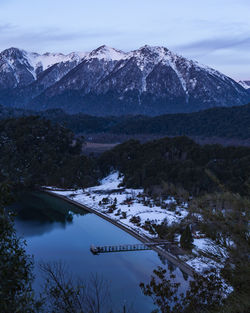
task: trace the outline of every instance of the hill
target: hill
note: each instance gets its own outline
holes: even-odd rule
[[[153,117],[141,116],[103,117],[98,117],[87,115],[81,113],[70,115],[59,109],[50,110],[39,112],[17,109],[7,108],[0,105],[0,119],[23,116],[34,115],[39,115],[42,117],[65,126],[72,130],[76,134],[95,134],[97,133],[123,135],[146,135],[173,136],[178,136],[183,135],[195,137],[214,137],[225,138],[246,139],[250,139],[250,104],[242,106],[237,106],[229,108],[214,108],[198,112],[183,114],[170,114]]]

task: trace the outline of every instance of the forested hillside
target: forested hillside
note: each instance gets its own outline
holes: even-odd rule
[[[189,114],[173,114],[163,115],[151,118],[140,116],[142,117],[132,117],[120,122],[116,125],[111,127],[109,131],[114,133],[137,134],[141,134],[145,133],[150,134],[163,134],[173,136],[178,136],[182,135],[193,136],[218,137],[233,138],[250,138],[250,104],[244,106],[228,108],[216,108]]]
[[[24,117],[17,119],[9,119],[0,122],[0,164],[1,170],[0,177],[1,181],[7,180],[16,185],[32,187],[36,184],[41,185],[59,185],[63,186],[86,185],[91,184],[95,182],[95,176],[93,173],[93,162],[86,157],[80,154],[83,142],[82,138],[75,138],[72,132],[62,126],[51,124],[51,122],[40,118],[39,117]]]
[[[168,136],[177,136],[184,135],[189,136],[216,137],[227,138],[246,139],[250,139],[250,104],[228,108],[214,108],[207,110],[194,113],[182,114],[170,114],[153,117],[143,116],[102,117],[98,117],[82,114],[82,113],[70,115],[59,109],[50,110],[38,112],[27,111],[19,109],[12,109],[0,106],[0,119],[13,117],[33,115],[38,115],[67,127],[77,134],[81,133],[85,134],[94,133],[121,134],[131,135],[140,134]]]
[[[117,169],[125,174],[125,182],[128,186],[149,188],[149,187],[162,185],[164,182],[184,189],[193,194],[199,194],[203,192],[227,190],[244,195],[249,195],[250,178],[250,148],[242,147],[223,147],[219,145],[207,145],[201,146],[186,137],[164,138],[143,144],[134,140],[128,141],[101,155],[98,160],[82,155],[83,138],[79,137],[75,138],[72,132],[62,126],[37,117],[23,117],[16,119],[10,119],[0,122],[0,145],[1,153],[0,157],[1,175],[2,179],[8,179],[17,184],[31,185],[36,184],[45,184],[67,186],[79,186],[90,185],[96,181],[97,173],[107,174],[111,169]]]
[[[142,144],[140,142],[132,140],[118,146],[111,150],[104,153],[100,158],[99,163],[103,171],[107,173],[112,169],[117,169],[125,175],[124,182],[128,187],[142,187],[146,189],[152,189],[156,186],[159,190],[164,189],[174,189],[185,190],[193,195],[199,195],[206,192],[224,191],[228,191],[250,196],[250,148],[244,147],[223,147],[219,145],[207,145],[201,146],[186,137],[177,137],[175,138],[165,138]]]

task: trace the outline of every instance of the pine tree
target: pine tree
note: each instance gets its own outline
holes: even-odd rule
[[[192,231],[191,233],[190,225],[187,225],[181,236],[180,241],[181,247],[184,249],[191,249],[193,240]]]

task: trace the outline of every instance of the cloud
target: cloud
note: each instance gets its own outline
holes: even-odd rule
[[[8,23],[4,24],[0,24],[0,34],[1,32],[5,32],[14,31],[16,28],[16,26]]]
[[[206,64],[216,69],[237,80],[244,79],[249,79],[250,71],[250,57],[249,53],[250,43],[250,36],[246,35],[242,35],[236,36],[232,35],[231,37],[227,36],[223,36],[201,40],[194,41],[190,43],[181,45],[175,46],[176,51],[189,58],[197,60],[201,63]]]
[[[249,49],[250,47],[250,36],[244,36],[246,37],[240,36],[242,37],[219,37],[202,40],[196,41],[188,44],[182,45],[177,46],[177,48],[182,50],[184,51],[188,51],[192,52],[193,51],[197,53],[202,52],[213,52],[218,50],[245,49]]]
[[[0,48],[3,49],[10,47],[8,46],[36,47],[40,47],[40,50],[44,46],[52,46],[50,45],[56,46],[62,44],[66,44],[70,42],[82,40],[82,41],[87,40],[93,39],[95,40],[110,37],[118,37],[122,34],[116,30],[104,29],[100,31],[92,29],[87,30],[83,31],[64,31],[60,29],[56,28],[50,28],[40,29],[32,31],[19,28],[13,25],[5,24],[7,25],[0,25]]]
[[[115,31],[89,31],[79,32],[81,31],[73,32],[65,32],[65,33],[59,30],[55,29],[50,29],[46,30],[42,30],[44,31],[25,33],[17,36],[23,40],[32,40],[36,39],[36,40],[49,42],[50,41],[71,41],[76,39],[95,38],[109,36],[114,36],[119,35],[119,33]]]

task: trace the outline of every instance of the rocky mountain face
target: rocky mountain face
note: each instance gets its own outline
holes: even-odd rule
[[[68,55],[47,53],[42,55],[31,53],[15,48],[4,50],[0,55],[0,103],[4,105],[36,110],[55,108],[61,108],[70,113],[82,112],[95,115],[115,115],[138,114],[157,115],[166,113],[187,112],[197,111],[216,106],[229,106],[246,104],[250,99],[250,94],[243,86],[230,78],[215,70],[175,54],[164,47],[157,47],[145,46],[137,50],[126,53],[106,46],[102,46],[89,53],[72,53]]]

